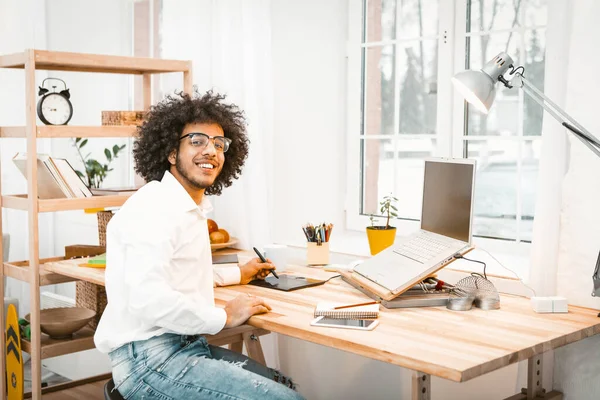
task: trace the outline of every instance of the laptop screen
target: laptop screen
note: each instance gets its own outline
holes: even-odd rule
[[[421,229],[425,230],[466,242],[470,242],[470,235],[475,165],[471,163],[463,163],[447,161],[427,161],[425,163]]]

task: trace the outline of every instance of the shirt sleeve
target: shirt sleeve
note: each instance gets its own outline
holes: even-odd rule
[[[241,282],[241,272],[239,266],[232,266],[230,267],[214,267],[213,274],[215,286],[221,286],[236,285]]]
[[[173,235],[159,223],[159,218],[144,223],[140,226],[136,226],[134,240],[127,240],[125,247],[125,281],[129,294],[127,306],[130,312],[138,317],[150,326],[159,326],[181,334],[215,334],[222,330],[226,322],[227,316],[225,310],[203,302],[195,298],[191,298],[171,288],[168,279],[168,267],[174,251],[171,239]]]

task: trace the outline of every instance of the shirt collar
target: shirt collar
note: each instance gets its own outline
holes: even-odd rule
[[[177,179],[167,170],[162,178],[161,183],[164,187],[166,191],[173,201],[174,206],[185,212],[196,210],[204,217],[213,210],[213,206],[206,196],[204,194],[200,205],[196,204],[189,194]]]

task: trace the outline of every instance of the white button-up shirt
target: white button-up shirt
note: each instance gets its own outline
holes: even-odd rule
[[[239,284],[241,272],[237,266],[213,269],[206,214],[213,210],[210,202],[204,196],[200,205],[196,204],[180,183],[167,170],[162,180],[149,182],[130,197],[107,224],[107,262],[105,280],[108,303],[94,336],[95,345],[102,352],[106,353],[132,341],[143,340],[166,333],[189,334],[215,334],[224,328],[227,316],[224,310],[215,306],[213,285]]]

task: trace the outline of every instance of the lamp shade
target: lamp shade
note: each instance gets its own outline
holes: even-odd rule
[[[452,79],[454,86],[465,99],[468,102],[474,106],[480,111],[487,114],[492,106],[496,93],[495,86],[501,76],[512,66],[513,60],[508,54],[502,52],[491,60],[482,68],[478,70],[468,70],[457,73]]]
[[[468,70],[456,74],[452,79],[454,86],[465,99],[468,102],[474,106],[480,111],[487,114],[493,103],[496,91],[493,80],[486,74],[481,71]]]

